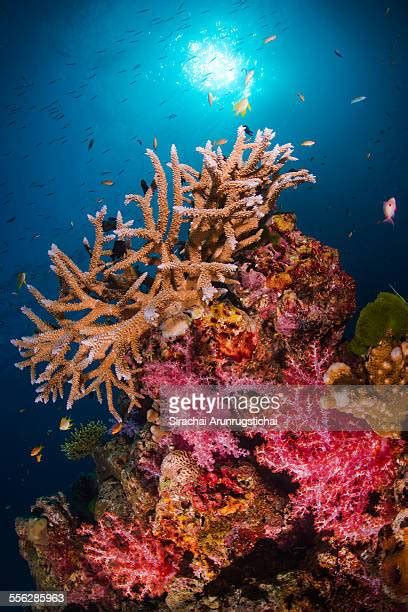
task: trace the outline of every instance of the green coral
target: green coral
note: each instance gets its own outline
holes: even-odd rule
[[[102,421],[90,421],[89,423],[82,425],[71,433],[70,438],[60,447],[68,459],[76,461],[93,454],[96,448],[100,443],[102,438],[107,430]]]
[[[398,339],[408,335],[408,305],[406,301],[398,295],[387,292],[381,292],[374,301],[367,304],[362,310],[360,314],[356,325],[355,336],[348,346],[351,351],[359,355],[364,355],[371,346],[376,346],[382,338],[389,335]]]

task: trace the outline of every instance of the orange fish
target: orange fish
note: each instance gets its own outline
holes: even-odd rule
[[[72,421],[70,418],[62,417],[60,421],[59,428],[61,431],[65,431],[69,430],[72,426]]]
[[[301,93],[297,93],[298,96],[301,102],[305,102],[305,96]]]
[[[264,39],[264,44],[267,44],[271,42],[276,40],[277,39],[277,35],[272,35]]]
[[[40,463],[42,459],[42,453],[40,453],[36,455],[35,458],[38,464],[39,463]]]
[[[105,180],[101,181],[101,184],[107,186],[112,186],[114,183],[114,181],[110,179]]]
[[[247,110],[252,111],[249,101],[250,100],[246,97],[237,102],[237,103],[233,104],[233,108],[236,115],[241,115],[243,118],[246,114]]]
[[[43,448],[43,447],[41,444],[40,446],[34,447],[31,451],[31,457],[35,457],[40,454]]]
[[[123,427],[123,423],[121,422],[113,426],[112,431],[111,429],[111,433],[112,435],[116,435],[118,434],[122,431]]]
[[[213,146],[222,145],[226,144],[229,141],[227,140],[228,139],[222,138],[218,140],[215,140],[212,142]]]
[[[207,96],[209,105],[211,106],[213,105],[214,97],[211,92],[210,93],[209,91]]]
[[[157,149],[158,145],[158,141],[156,136],[154,136],[153,142],[153,146],[155,150]]]
[[[306,140],[301,143],[301,146],[310,147],[315,145],[316,143],[315,141],[311,140]]]

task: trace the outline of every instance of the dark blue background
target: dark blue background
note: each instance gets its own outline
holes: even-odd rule
[[[37,496],[67,489],[78,472],[92,466],[67,463],[58,448],[66,434],[57,430],[65,406],[35,404],[28,376],[12,367],[18,356],[8,339],[33,332],[30,324],[18,311],[23,304],[32,304],[26,288],[16,292],[17,273],[25,271],[28,280],[47,295],[57,290],[46,252],[53,241],[82,263],[87,259],[80,241],[85,233],[92,238],[85,215],[98,209],[97,199],[104,198],[112,215],[122,206],[124,194],[140,190],[139,181],[152,175],[144,151],[157,135],[161,160],[168,161],[170,144],[175,143],[184,162],[199,164],[195,147],[210,139],[228,138],[231,143],[240,120],[232,113],[232,102],[240,98],[237,83],[218,92],[214,107],[208,106],[206,89],[191,82],[185,62],[191,55],[188,45],[193,41],[225,44],[247,69],[256,68],[251,97],[252,110],[243,121],[254,130],[268,126],[277,131],[279,143],[293,142],[301,164],[317,174],[318,184],[283,194],[282,207],[297,212],[300,228],[340,250],[344,268],[356,278],[360,307],[391,283],[403,295],[408,296],[407,253],[407,169],[406,152],[407,116],[406,109],[407,3],[388,0],[316,0],[196,2],[105,0],[12,0],[0,2],[1,101],[0,140],[1,315],[2,469],[5,479],[1,489],[2,563],[1,588],[28,588],[31,584],[26,565],[19,559],[13,524],[15,516],[24,514]],[[108,421],[105,409],[86,399],[75,406],[72,415],[76,423],[99,416]],[[377,223],[382,217],[382,201],[394,195],[399,204],[395,228]],[[44,443],[44,461],[38,465],[28,456],[31,447]],[[298,145],[308,138],[317,142],[310,150]],[[365,103],[350,105],[352,97],[367,96]],[[264,46],[263,38],[277,33],[278,39]],[[116,182],[111,188],[100,185],[108,177]],[[305,103],[299,102],[298,92],[305,94]],[[91,136],[96,144],[88,151]],[[340,49],[343,59],[333,52]]]

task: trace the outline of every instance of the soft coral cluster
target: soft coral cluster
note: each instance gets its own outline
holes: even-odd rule
[[[164,543],[154,536],[148,526],[142,524],[135,518],[130,522],[126,521],[114,514],[106,513],[99,521],[97,526],[83,525],[79,530],[79,534],[84,541],[84,552],[88,561],[96,575],[108,581],[116,591],[126,598],[141,600],[146,596],[155,597],[162,595],[178,571],[181,556],[179,551],[170,543]]]
[[[396,456],[401,451],[402,443],[381,437],[373,432],[327,432],[273,433],[265,434],[265,441],[255,452],[258,462],[276,472],[287,472],[299,486],[298,490],[291,495],[293,518],[300,517],[312,512],[316,529],[321,532],[332,532],[339,541],[366,541],[377,534],[380,528],[387,523],[392,515],[392,505],[385,495],[386,488],[390,486],[395,478],[397,469]],[[373,501],[373,494],[379,495],[379,499]]]

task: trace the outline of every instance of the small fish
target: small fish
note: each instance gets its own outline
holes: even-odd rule
[[[66,431],[70,429],[72,427],[73,423],[71,419],[70,418],[62,417],[60,421],[59,428],[62,431]]]
[[[316,143],[315,141],[311,140],[306,140],[301,143],[301,146],[308,147],[314,146]]]
[[[89,152],[92,148],[94,144],[94,140],[95,139],[91,138],[88,144],[88,150]]]
[[[215,140],[212,142],[213,146],[222,145],[227,144],[228,140],[224,138],[220,138],[222,139]]]
[[[348,235],[349,240],[353,235],[353,231],[350,231]]]
[[[367,157],[368,160],[371,158],[372,154],[371,152],[368,152],[366,157]]]
[[[33,448],[30,453],[31,457],[35,457],[39,454],[40,454],[44,447],[41,445],[38,446]]]
[[[300,93],[297,93],[297,95],[301,102],[305,102],[305,98],[304,94]]]
[[[123,427],[123,423],[118,423],[112,427],[111,433],[112,435],[116,435],[120,433],[122,431]]]
[[[343,56],[341,52],[337,49],[334,50],[335,55],[339,57],[339,58],[343,58]]]
[[[255,71],[253,70],[251,70],[246,73],[245,82],[245,86],[249,86],[249,85],[253,79]]]
[[[244,125],[243,124],[244,130],[246,135],[252,137],[254,135],[253,131],[248,127],[250,126]]]
[[[246,114],[247,110],[252,111],[249,101],[247,97],[246,97],[237,102],[237,103],[233,104],[233,108],[236,115],[241,115],[243,118]]]
[[[40,463],[42,459],[42,453],[38,454],[35,457],[35,458],[38,464],[39,463]]]
[[[396,198],[392,197],[383,203],[383,208],[384,218],[383,223],[390,223],[394,226],[394,217],[397,211]]]
[[[24,272],[20,272],[17,277],[17,287],[18,291],[22,286],[27,284],[26,281],[26,273]]]
[[[6,220],[6,223],[12,223],[14,220],[15,222],[16,216],[14,216]]]
[[[156,136],[154,136],[153,142],[153,146],[156,151],[158,146],[158,141]]]
[[[74,223],[71,219],[70,224],[71,229],[75,228],[74,227]]]
[[[106,179],[106,180],[101,181],[101,184],[107,186],[112,186],[114,183],[114,181],[110,179]]]
[[[390,10],[390,7],[387,7],[385,12],[385,16],[388,16],[390,12],[391,8]]]
[[[212,106],[214,101],[214,97],[212,93],[210,92],[208,92],[207,97],[209,105]]]
[[[276,40],[277,39],[277,35],[272,35],[264,39],[263,43],[266,44],[270,43],[271,42]]]
[[[368,98],[365,96],[359,96],[357,97],[356,97],[351,100],[351,104],[354,104],[362,102],[366,100]]]

